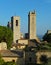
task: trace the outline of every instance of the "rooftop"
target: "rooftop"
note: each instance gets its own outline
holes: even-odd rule
[[[15,51],[11,50],[13,51],[9,50],[0,50],[0,55],[1,53],[2,57],[22,57],[23,56],[23,52],[19,51]]]

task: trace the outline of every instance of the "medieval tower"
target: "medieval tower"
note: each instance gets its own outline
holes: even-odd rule
[[[33,12],[29,12],[28,17],[28,27],[29,39],[36,39],[36,14],[34,10]]]
[[[36,32],[36,12],[34,10],[33,12],[29,12],[28,17],[28,34],[26,34],[27,38],[27,41],[29,39],[30,40],[37,39]],[[9,24],[9,21],[7,26],[12,29],[13,33],[13,43],[18,43],[18,42],[21,38],[20,25],[20,17],[18,16],[12,16],[11,18],[11,22]],[[23,42],[23,41],[22,40],[22,42]]]
[[[11,19],[11,28],[13,32],[13,41],[14,43],[18,43],[18,39],[20,39],[20,17],[18,16],[12,16]]]

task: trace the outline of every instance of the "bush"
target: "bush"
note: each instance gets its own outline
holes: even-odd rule
[[[2,26],[0,26],[0,42],[6,42],[7,44],[8,49],[10,49],[13,39],[13,34],[12,30],[6,27]]]

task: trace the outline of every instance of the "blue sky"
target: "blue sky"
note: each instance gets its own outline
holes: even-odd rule
[[[16,16],[14,15],[20,16],[21,21],[20,19],[21,23],[21,32],[25,33],[26,32],[28,31],[28,15],[29,11],[31,11],[35,10],[36,12],[36,22],[37,34],[41,35],[45,34],[47,30],[51,30],[51,0],[0,0],[0,25],[2,25],[6,26],[8,21],[10,21],[11,16]]]

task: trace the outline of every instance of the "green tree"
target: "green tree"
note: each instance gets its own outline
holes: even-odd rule
[[[6,62],[2,65],[16,65],[16,63],[14,62]]]
[[[2,57],[0,53],[0,65],[3,65],[4,63],[4,59],[3,61]]]
[[[51,42],[51,33],[49,34],[46,33],[43,37],[43,41]]]
[[[1,26],[0,27],[0,42],[6,42],[7,44],[7,48],[10,49],[13,39],[13,34],[12,30],[7,27]]]

